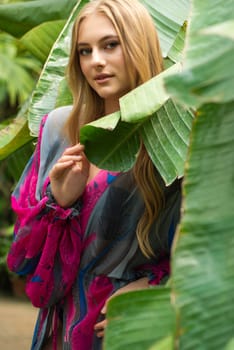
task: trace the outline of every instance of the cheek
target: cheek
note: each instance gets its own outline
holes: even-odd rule
[[[123,54],[122,51],[116,56],[115,60],[115,64],[118,68],[122,75],[124,75],[126,77],[127,74],[128,76],[128,71],[126,62]]]
[[[116,64],[118,64],[118,66],[124,68],[126,66],[124,56],[122,52],[123,51],[119,51],[119,53],[117,54],[115,58]]]
[[[88,71],[89,71],[86,63],[81,60],[80,61],[80,68],[82,73],[85,77],[87,80]]]

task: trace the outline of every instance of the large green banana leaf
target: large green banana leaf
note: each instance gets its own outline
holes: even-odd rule
[[[176,312],[178,316],[177,331],[178,336],[176,341],[179,349],[233,349],[234,329],[234,305],[233,301],[234,281],[234,243],[233,239],[234,225],[233,215],[234,209],[233,195],[234,161],[234,75],[232,65],[234,50],[233,26],[234,20],[234,10],[232,1],[227,1],[224,6],[222,0],[212,1],[203,2],[194,0],[192,17],[187,39],[189,43],[185,52],[184,72],[180,75],[168,78],[167,83],[170,91],[185,104],[199,107],[192,132],[189,156],[186,169],[184,187],[184,215],[182,221],[173,259],[173,269],[172,280]],[[207,20],[207,14],[210,10],[212,14]]]
[[[234,167],[234,101],[226,104],[209,104],[201,106],[195,121],[193,129],[184,187],[185,198],[183,207],[184,215],[182,221],[173,259],[172,290],[174,296],[176,313],[178,315],[177,330],[178,337],[176,341],[179,345],[179,349],[193,350],[198,349],[213,350],[226,349],[234,336],[234,242],[233,238],[234,226],[233,212],[234,213],[233,189]]]
[[[28,100],[22,107],[18,114],[18,116],[11,121],[7,126],[4,125],[0,126],[0,161],[12,154],[32,140],[33,138],[29,133],[28,125],[25,112],[28,107]],[[22,172],[22,167],[21,170]]]
[[[234,155],[232,151],[234,146],[234,102],[224,105],[205,105],[200,109],[192,130],[192,138],[185,177],[185,182],[183,191],[185,198],[183,205],[183,218],[177,234],[172,262],[171,291],[165,290],[165,295],[161,288],[122,295],[112,299],[108,306],[108,322],[104,350],[116,349],[167,350],[177,349],[182,350],[217,350],[221,349],[233,350],[234,338],[234,311],[233,300],[234,278],[234,243],[233,239],[234,225],[233,215],[234,207],[233,197]],[[173,302],[170,309],[170,298]]]
[[[180,65],[175,65],[153,79],[128,94],[120,100],[121,112],[108,116],[83,127],[81,131],[81,142],[85,144],[87,156],[96,164],[101,168],[125,171],[132,167],[140,144],[140,139],[142,139],[153,161],[163,178],[166,184],[170,184],[176,177],[182,177],[184,170],[184,162],[186,157],[189,138],[193,115],[189,111],[174,103],[169,97],[163,86],[163,78],[169,74],[179,69]]]
[[[62,19],[67,19],[73,7],[77,2],[77,0],[50,0],[48,3],[48,0],[35,0],[33,1],[21,2],[13,4],[8,4],[0,5],[0,29],[13,35],[14,36],[19,38],[34,27],[42,23],[55,20],[56,21]]]
[[[33,152],[35,146],[34,141],[32,138],[28,143],[24,144],[21,148],[17,148],[17,150],[13,152],[9,152],[10,154],[8,158],[0,162],[0,176],[3,180],[0,187],[3,194],[4,192],[5,194],[5,199],[11,200],[10,199],[10,194],[12,191],[14,186],[18,181],[21,175],[24,168]],[[11,186],[9,191],[9,187],[5,186],[5,184],[10,181]],[[0,137],[1,139],[1,135],[0,133]]]
[[[164,1],[158,0],[141,0],[142,3],[149,11],[154,20],[159,36],[162,52],[164,57],[169,57],[169,52],[174,43],[180,29],[184,22],[188,19],[188,15],[190,8],[190,1],[186,0],[177,1],[165,0]]]
[[[171,298],[176,320],[176,330],[156,344],[150,350],[191,349],[198,350],[234,350],[234,305],[233,301],[234,281],[234,242],[233,238],[234,226],[233,214],[234,210],[233,191],[234,165],[234,103],[230,93],[230,86],[232,74],[232,65],[226,65],[226,72],[222,71],[220,64],[217,60],[213,62],[213,58],[218,52],[227,63],[230,50],[225,51],[226,46],[221,40],[229,40],[233,36],[232,31],[223,39],[223,29],[226,25],[227,13],[233,13],[233,5],[228,1],[223,8],[223,1],[205,1],[193,0],[192,5],[191,23],[185,53],[184,72],[167,78],[168,89],[189,106],[200,105],[196,113],[191,134],[188,158],[186,162],[183,192],[184,198],[182,212],[182,221],[177,231],[172,257]],[[110,316],[118,311],[112,302],[108,306],[108,315],[107,340],[114,335],[116,343],[121,342],[121,349],[128,348],[129,344],[135,344],[135,336],[128,337],[124,343],[120,324],[112,329],[114,322]],[[213,19],[206,15],[211,12],[215,15],[221,32],[216,34],[221,42],[210,45],[210,36],[204,38],[197,29],[193,31],[195,27],[206,28],[207,33],[213,32]],[[213,80],[211,70],[218,76],[231,77],[223,80],[222,101],[219,79]],[[144,330],[138,340],[142,350],[149,349],[145,343]],[[156,338],[161,334],[161,328],[154,325],[150,329]],[[139,322],[136,327],[144,324],[143,309],[139,313]],[[137,298],[131,297],[131,307],[137,309]],[[161,313],[164,314],[165,305],[158,299]],[[210,103],[214,101],[218,91],[220,104]],[[205,65],[199,64],[200,69],[197,68],[198,55]],[[207,90],[199,90],[198,79],[202,86],[207,86]],[[127,310],[125,314],[119,316],[127,320]],[[127,296],[118,296],[119,302]],[[186,91],[186,84],[188,80],[190,88]],[[224,103],[231,98],[232,102]],[[209,89],[211,94],[206,94]]]
[[[59,20],[55,21],[45,22],[35,27],[26,33],[20,40],[24,46],[30,52],[36,57],[43,63],[45,63],[52,47],[57,38],[64,26],[66,22],[65,20]]]
[[[164,287],[158,287],[157,292],[153,289],[142,291],[131,292],[112,299],[109,304],[108,318],[109,320],[108,330],[104,344],[104,349],[109,350],[120,350],[124,349],[133,350],[140,350],[149,349],[153,346],[157,349],[162,340],[170,347],[172,340],[171,334],[175,328],[175,317],[169,301],[170,299],[169,294],[171,289]],[[155,328],[155,332],[151,331]]]
[[[40,122],[43,116],[58,106],[69,104],[72,102],[68,89],[63,89],[66,85],[65,78],[65,69],[67,64],[70,46],[71,27],[77,14],[88,0],[81,0],[78,1],[71,14],[65,26],[58,39],[55,43],[45,65],[33,95],[31,104],[28,115],[29,126],[33,136],[37,136]]]
[[[233,67],[234,47],[234,11],[233,0],[226,0],[224,5],[223,1],[219,0],[214,1],[204,1],[195,9],[198,11],[193,11],[193,19],[189,27],[190,34],[187,38],[188,46],[186,52],[186,58],[184,64],[184,70],[182,75],[168,78],[168,90],[185,104],[196,108],[201,104],[207,102],[220,103],[232,101],[234,97],[234,71]]]

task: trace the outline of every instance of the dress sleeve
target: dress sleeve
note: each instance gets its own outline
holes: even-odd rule
[[[56,203],[52,201],[47,191],[48,187],[48,178],[44,182],[40,198],[36,196],[38,180],[38,176],[41,162],[41,143],[43,130],[47,116],[45,116],[42,121],[37,145],[33,155],[25,169],[17,186],[12,196],[12,207],[17,217],[14,232],[14,239],[8,255],[7,261],[9,269],[21,275],[27,275],[26,292],[35,307],[45,307],[55,303],[63,297],[71,287],[75,279],[79,263],[81,251],[81,235],[79,221],[79,211],[77,207],[66,209],[59,207]]]

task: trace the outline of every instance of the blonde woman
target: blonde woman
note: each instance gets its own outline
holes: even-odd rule
[[[56,109],[43,118],[39,135],[37,147],[20,180],[12,196],[12,206],[17,215],[17,222],[15,226],[15,238],[8,256],[9,268],[20,274],[27,275],[26,291],[33,304],[40,309],[31,349],[64,349],[83,350],[100,349],[106,325],[105,315],[108,300],[118,294],[133,290],[145,288],[159,283],[163,277],[169,274],[170,246],[180,214],[180,187],[178,181],[166,189],[143,146],[141,146],[133,169],[127,173],[112,172],[98,168],[86,158],[84,146],[79,143],[79,131],[82,125],[118,110],[120,97],[162,71],[162,58],[155,26],[147,10],[136,0],[92,0],[81,10],[73,28],[71,51],[68,67],[68,79],[73,96],[73,105]]]

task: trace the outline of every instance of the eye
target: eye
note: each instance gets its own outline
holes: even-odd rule
[[[80,48],[78,51],[80,56],[87,56],[91,54],[92,50],[89,48]]]
[[[105,49],[110,49],[110,50],[115,48],[116,47],[120,44],[119,41],[110,41],[112,42],[108,42],[105,46]]]

